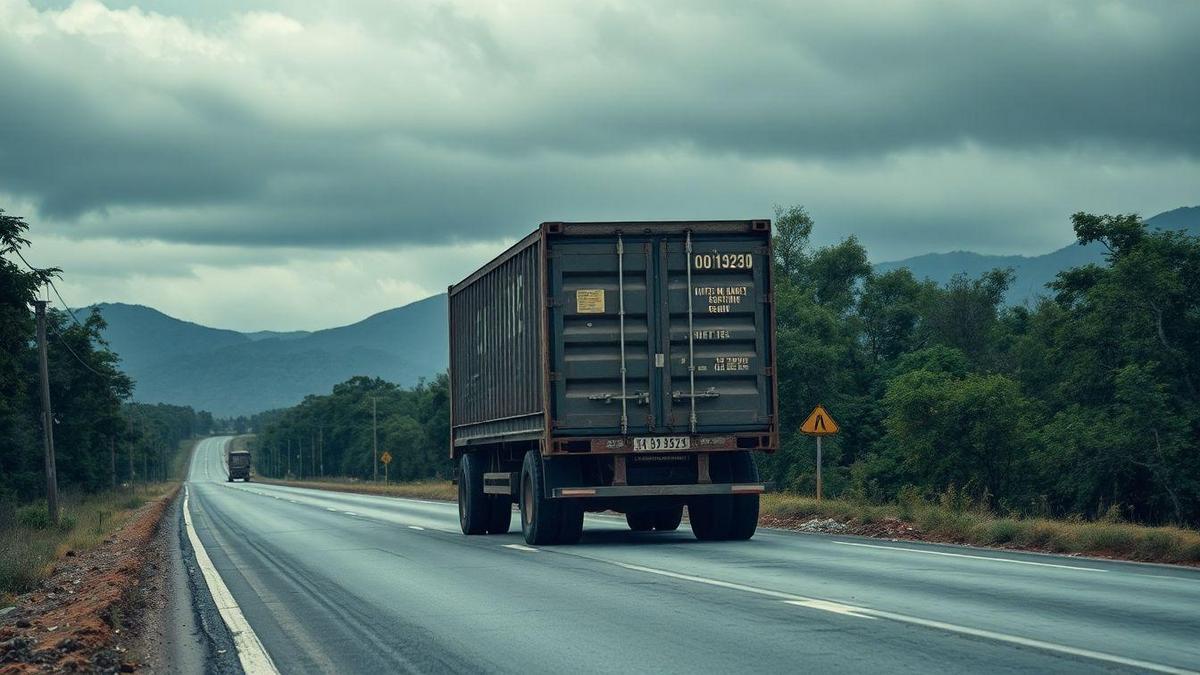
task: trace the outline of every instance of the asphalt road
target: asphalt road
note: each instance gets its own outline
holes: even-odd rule
[[[189,477],[190,510],[197,534],[240,609],[280,672],[706,672],[1175,672],[1200,668],[1200,570],[764,530],[749,542],[696,542],[685,525],[677,534],[633,534],[619,519],[589,515],[582,542],[577,546],[529,548],[518,535],[466,537],[459,532],[455,505],[225,481],[222,439],[207,439],[195,453]]]

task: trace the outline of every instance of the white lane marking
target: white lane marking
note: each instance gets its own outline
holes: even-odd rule
[[[515,550],[530,552],[535,552],[539,551],[539,549],[519,544],[506,544],[502,547]]]
[[[1061,568],[1079,571],[1105,573],[1109,570],[1088,567],[1002,558],[979,555],[973,555],[895,546],[886,546],[854,542],[834,541],[835,544],[871,548],[894,551],[900,551],[933,555],[984,560],[994,562],[1029,565],[1035,566]]]
[[[326,507],[326,510],[330,512],[337,512],[337,509],[329,507]]]
[[[424,531],[425,529],[426,528],[414,525],[408,525],[407,528],[420,531]]]
[[[196,557],[197,564],[203,575],[210,593],[219,612],[230,632],[243,670],[250,675],[271,675],[279,672],[261,642],[244,616],[236,601],[215,568],[195,531],[189,508],[190,489],[186,485],[183,506],[186,531]]]
[[[856,606],[749,586],[620,562],[567,553],[599,562],[604,562],[632,570],[784,600],[790,604],[842,614],[862,617],[866,615],[966,635],[1062,654],[1122,665],[1150,671],[1183,675],[1197,675],[1195,671],[1085,649],[927,619],[876,609]]]
[[[359,514],[352,512],[342,512],[346,515],[351,516],[356,516]]]
[[[293,504],[297,504],[298,502],[295,500],[288,500],[289,502]]]
[[[788,604],[831,612],[844,615],[875,620],[877,618],[867,614],[863,614],[861,608],[834,602],[819,600],[788,600]]]

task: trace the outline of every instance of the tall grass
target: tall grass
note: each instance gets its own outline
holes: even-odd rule
[[[787,493],[773,493],[762,497],[762,516],[794,521],[807,518],[830,518],[853,524],[870,524],[889,517],[910,524],[925,538],[943,542],[1028,549],[1061,553],[1098,555],[1138,561],[1191,564],[1200,564],[1200,531],[1172,526],[1151,527],[1107,520],[1089,521],[1074,519],[1023,518],[999,516],[973,503],[957,503],[944,499],[933,501],[909,498],[881,505],[838,499],[818,501],[813,498]]]
[[[96,546],[124,524],[132,512],[148,501],[162,496],[171,487],[170,483],[139,485],[135,493],[125,490],[85,496],[68,494],[62,496],[60,522],[57,527],[52,525],[44,502],[17,506],[12,504],[0,505],[0,601],[6,601],[15,595],[34,589],[50,572],[55,561],[70,550],[82,551]]]

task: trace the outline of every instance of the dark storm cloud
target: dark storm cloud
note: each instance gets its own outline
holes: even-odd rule
[[[150,238],[191,243],[320,246],[442,242],[511,236],[544,218],[762,215],[772,202],[803,198],[889,157],[977,149],[985,158],[1029,156],[1030,183],[1054,179],[1044,159],[1074,153],[1149,164],[1200,160],[1199,3],[840,3],[834,6],[779,3],[578,4],[568,16],[556,2],[513,19],[503,12],[479,15],[468,5],[426,9],[371,2],[336,16],[318,5],[271,3],[272,15],[235,15],[228,9],[182,19],[82,3],[62,14],[36,13],[17,0],[0,0],[0,67],[0,90],[9,93],[0,109],[0,192],[29,200],[74,237]],[[944,208],[929,198],[890,223],[909,223],[932,242],[965,223],[953,214],[964,205],[950,194]],[[828,207],[833,223],[880,233],[893,205]],[[1026,212],[999,209],[975,214],[971,222],[1001,225]],[[911,191],[935,191],[939,175],[914,176]],[[783,167],[772,175],[748,173],[754,164]],[[952,176],[956,163],[924,165]]]

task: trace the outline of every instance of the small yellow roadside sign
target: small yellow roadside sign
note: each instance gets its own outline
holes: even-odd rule
[[[386,465],[390,464],[392,460],[392,456],[389,451],[384,451],[380,456],[380,461]]]
[[[808,435],[820,436],[837,434],[839,431],[838,425],[823,406],[818,404],[803,423],[800,428],[801,432]]]

